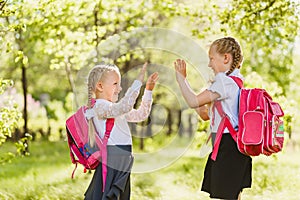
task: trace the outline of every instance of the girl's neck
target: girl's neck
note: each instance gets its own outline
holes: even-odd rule
[[[96,99],[104,99],[103,95],[104,94],[99,91],[96,91],[95,95]]]

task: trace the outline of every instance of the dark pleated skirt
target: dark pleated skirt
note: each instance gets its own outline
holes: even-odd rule
[[[252,161],[251,157],[245,155],[239,152],[236,143],[232,138],[230,134],[224,134],[221,141],[216,161],[211,160],[210,154],[207,161],[204,173],[204,177],[201,190],[209,193],[211,198],[232,199],[237,199],[240,192],[245,188],[251,187],[252,179]]]
[[[102,166],[101,162],[94,172],[93,177],[89,186],[85,194],[85,200],[130,200],[130,174],[133,162],[132,149],[131,145],[119,145],[117,146],[107,146],[108,157],[107,160],[107,173],[106,184],[104,192],[102,192]]]

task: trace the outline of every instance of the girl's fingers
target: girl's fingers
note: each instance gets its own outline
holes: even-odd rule
[[[148,63],[149,62],[145,62],[142,68],[143,71],[145,71],[147,67]]]
[[[156,72],[152,74],[151,77],[154,78],[158,77],[158,72]]]
[[[155,76],[154,76],[152,80],[154,81],[152,82],[156,82],[159,78],[158,74]]]
[[[174,65],[177,70],[178,69],[186,68],[186,62],[184,60],[178,59],[174,62]]]
[[[186,64],[184,60],[180,60],[179,63],[180,61],[180,66],[181,68],[185,68]]]
[[[177,70],[177,64],[175,60],[174,65],[175,70]]]
[[[142,74],[145,74],[147,67],[147,63],[148,65],[147,61],[146,64],[145,62],[142,68],[141,71]]]
[[[143,82],[145,74],[147,67],[147,63],[148,65],[147,61],[146,64],[145,62],[139,74],[138,79],[139,80],[142,82]]]
[[[154,72],[156,73],[151,74],[149,78],[150,81],[155,82],[158,80],[158,72]]]

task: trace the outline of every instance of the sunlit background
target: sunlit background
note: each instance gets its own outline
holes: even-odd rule
[[[268,200],[300,200],[300,125],[299,105],[300,99],[300,72],[298,64],[300,60],[300,0],[265,0],[261,1],[239,0],[208,0],[204,1],[182,0],[101,0],[97,1],[87,0],[0,0],[0,186],[0,199],[83,199],[83,195],[92,177],[92,172],[84,174],[82,165],[77,168],[74,180],[70,178],[74,167],[70,159],[66,138],[65,121],[79,107],[87,103],[86,73],[96,64],[102,62],[117,64],[122,74],[122,97],[136,76],[144,62],[149,61],[147,75],[158,70],[160,78],[153,94],[154,103],[151,115],[145,122],[130,125],[133,137],[133,148],[135,160],[131,177],[131,196],[133,200],[155,199],[159,200],[194,199],[204,200],[209,198],[207,194],[200,191],[207,154],[211,147],[204,145],[209,133],[208,122],[201,121],[195,111],[188,108],[181,95],[175,79],[173,63],[178,57],[187,60],[188,79],[194,91],[199,92],[206,88],[213,77],[208,66],[207,51],[211,42],[217,38],[229,35],[235,37],[241,44],[245,56],[241,71],[246,79],[246,87],[261,87],[266,89],[284,110],[285,142],[283,151],[270,157],[262,156],[253,158],[253,188],[244,190],[242,199],[249,200],[257,199]]]

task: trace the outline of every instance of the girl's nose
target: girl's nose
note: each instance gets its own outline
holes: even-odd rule
[[[209,61],[208,66],[209,67],[211,68],[211,63]]]

